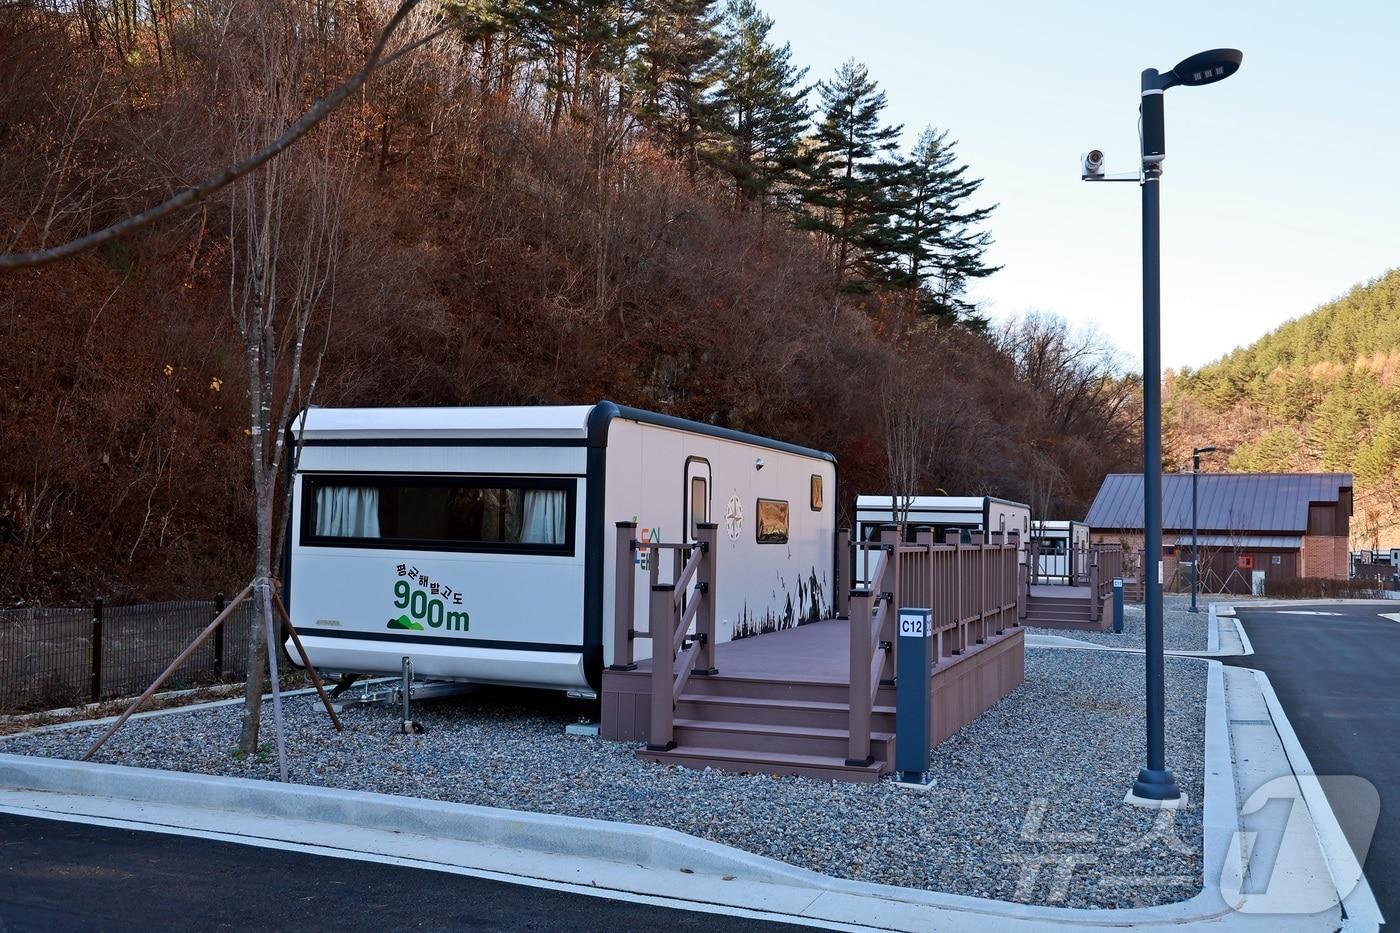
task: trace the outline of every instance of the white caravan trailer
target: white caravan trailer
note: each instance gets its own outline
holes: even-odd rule
[[[931,527],[936,541],[943,542],[948,530],[958,530],[964,542],[972,532],[1018,532],[1021,537],[1021,552],[1023,557],[1031,526],[1031,511],[1028,505],[994,497],[913,496],[896,498],[890,495],[863,495],[856,498],[854,535],[860,540],[871,541],[879,537],[880,526],[908,518],[904,537],[913,542],[920,527]],[[865,560],[858,559],[852,575],[857,587],[866,585]]]
[[[292,621],[316,667],[339,672],[397,673],[407,655],[419,677],[550,688],[597,694],[604,665],[610,662],[617,522],[636,521],[639,541],[693,541],[697,522],[719,523],[716,588],[719,641],[830,615],[835,561],[835,460],[830,454],[731,430],[602,402],[594,406],[364,409],[311,409],[306,413],[303,446],[293,481],[293,504],[283,571]],[[648,606],[646,562],[661,557],[662,581],[670,579],[673,551],[636,550],[636,607]],[[651,643],[640,639],[637,654],[646,658]]]
[[[1078,521],[1037,521],[1032,524],[1031,539],[1039,544],[1038,578],[1044,582],[1072,584],[1075,577],[1087,573],[1087,568],[1079,565],[1090,548],[1090,530],[1088,525]]]

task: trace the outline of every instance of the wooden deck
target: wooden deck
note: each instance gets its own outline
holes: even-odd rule
[[[676,704],[675,748],[665,751],[639,750],[640,757],[657,762],[751,773],[799,774],[812,777],[874,781],[891,769],[894,755],[894,686],[880,686],[872,718],[874,762],[868,765],[847,765],[850,636],[848,620],[832,619],[715,645],[716,674],[691,676]],[[1014,626],[939,662],[931,668],[934,742],[942,742],[1024,681],[1024,630]],[[650,660],[641,660],[635,671],[604,671],[601,737],[614,740],[645,741],[650,710]]]

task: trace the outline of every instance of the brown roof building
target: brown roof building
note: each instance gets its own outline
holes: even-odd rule
[[[1349,539],[1353,477],[1343,473],[1295,474],[1204,474],[1199,474],[1198,515],[1202,589],[1217,592],[1250,592],[1255,573],[1263,573],[1265,580],[1288,577],[1321,577],[1345,580],[1349,574]],[[1086,517],[1095,542],[1121,542],[1133,552],[1143,547],[1143,482],[1141,474],[1112,474],[1107,476]],[[1181,561],[1191,561],[1192,511],[1191,474],[1163,475],[1163,549],[1164,573],[1169,587]]]

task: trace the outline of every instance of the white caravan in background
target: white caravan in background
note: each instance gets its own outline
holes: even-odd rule
[[[920,527],[931,527],[936,541],[943,542],[948,531],[958,530],[964,543],[972,532],[1016,532],[1020,534],[1022,559],[1031,527],[1031,510],[1029,505],[995,497],[984,497],[860,495],[856,499],[854,536],[861,541],[875,541],[882,525],[906,521],[905,538],[913,542]],[[866,561],[858,556],[852,576],[857,588],[867,585]]]
[[[283,571],[292,621],[316,667],[339,672],[398,673],[406,655],[421,677],[549,688],[596,695],[611,652],[617,522],[636,521],[638,541],[693,541],[697,522],[717,522],[716,596],[718,641],[782,628],[831,614],[835,566],[836,462],[829,453],[602,401],[594,406],[361,409],[312,408],[305,413],[302,450],[293,478],[293,502]],[[661,556],[661,580],[672,579],[671,553],[643,546],[632,554],[637,567],[635,606],[648,606],[647,562]],[[637,657],[649,657],[650,641],[637,641]]]
[[[1032,526],[1031,540],[1039,544],[1038,579],[1043,582],[1072,584],[1075,577],[1088,574],[1088,567],[1080,565],[1086,558],[1090,545],[1090,529],[1087,524],[1075,521],[1035,521]]]

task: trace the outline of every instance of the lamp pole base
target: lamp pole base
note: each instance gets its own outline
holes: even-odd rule
[[[1178,808],[1185,805],[1186,797],[1179,788],[1173,773],[1169,769],[1157,770],[1144,768],[1140,770],[1137,779],[1127,797],[1127,802],[1134,805],[1164,808]]]

